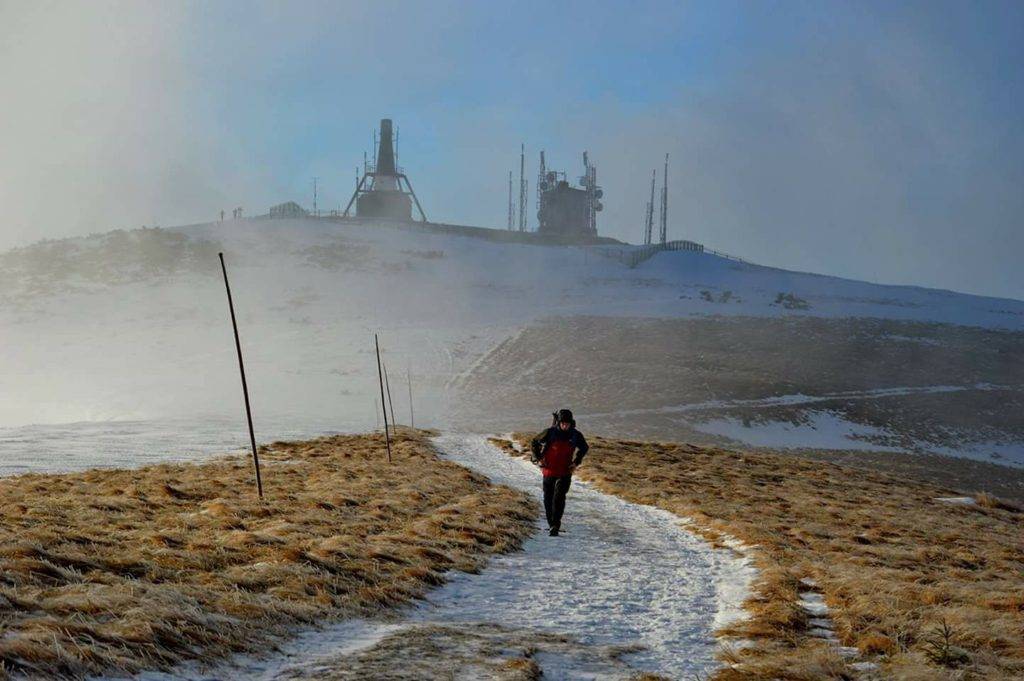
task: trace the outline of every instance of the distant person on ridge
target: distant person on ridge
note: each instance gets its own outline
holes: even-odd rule
[[[533,438],[531,445],[533,462],[541,467],[543,474],[543,498],[550,536],[558,536],[566,500],[566,495],[570,487],[573,473],[581,463],[589,448],[582,434],[576,428],[572,412],[566,408],[553,414],[553,425]]]

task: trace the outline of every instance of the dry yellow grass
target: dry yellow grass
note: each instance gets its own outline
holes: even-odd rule
[[[165,668],[185,660],[210,661],[233,652],[257,650],[290,627],[350,615],[374,615],[417,597],[443,580],[446,569],[478,570],[487,554],[513,550],[532,529],[535,507],[526,496],[437,458],[421,432],[406,430],[397,435],[394,465],[387,465],[381,435],[342,436],[272,445],[264,450],[266,501],[254,499],[250,462],[244,457],[227,458],[200,465],[161,465],[132,470],[99,470],[63,475],[25,475],[0,481],[0,677],[24,675],[74,677],[103,672]]]
[[[1024,679],[1024,515],[1015,506],[981,494],[976,505],[957,505],[935,501],[950,491],[877,473],[767,453],[736,452],[682,444],[637,442],[594,438],[586,462],[577,475],[605,491],[633,502],[654,505],[693,519],[711,541],[723,532],[756,546],[760,575],[747,606],[752,617],[720,633],[750,640],[754,645],[730,651],[718,680],[853,678],[850,668],[820,641],[808,635],[808,615],[797,605],[801,577],[818,581],[842,644],[859,648],[864,658],[877,661],[886,676],[905,679]]]

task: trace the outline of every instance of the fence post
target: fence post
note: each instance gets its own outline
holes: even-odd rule
[[[388,462],[391,463],[392,459],[391,452],[390,434],[388,429],[387,408],[385,400],[384,386],[382,370],[382,366],[380,358],[379,343],[377,334],[374,334],[375,346],[381,395],[381,408],[383,413],[386,441]]]
[[[258,495],[260,499],[264,497],[258,453],[254,432],[250,403],[239,335],[230,287],[223,252],[219,252],[219,257],[222,269],[226,289],[238,360],[251,445],[254,464]]]

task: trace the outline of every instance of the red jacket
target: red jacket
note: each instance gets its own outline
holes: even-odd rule
[[[540,460],[544,477],[561,477],[571,475],[570,466],[579,465],[589,448],[582,434],[573,427],[564,431],[556,426],[550,428],[536,436],[531,443],[534,457]]]

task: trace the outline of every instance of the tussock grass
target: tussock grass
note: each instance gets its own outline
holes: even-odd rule
[[[381,435],[338,436],[303,442],[279,442],[263,449],[267,498],[262,503],[254,497],[250,460],[243,457],[226,458],[199,465],[159,465],[133,470],[98,470],[62,475],[33,474],[0,480],[0,677],[35,676],[81,677],[89,674],[164,669],[186,660],[210,661],[235,652],[260,650],[291,627],[352,615],[373,616],[420,596],[442,580],[445,570],[477,571],[488,554],[513,550],[532,529],[535,510],[529,498],[437,457],[420,431],[402,430],[394,441],[394,465],[387,465]]]
[[[1024,516],[1016,506],[982,494],[972,506],[935,502],[950,491],[873,472],[768,453],[736,452],[709,447],[593,438],[588,459],[577,475],[609,493],[636,503],[651,504],[692,519],[711,541],[724,532],[755,546],[760,575],[746,607],[751,617],[719,633],[753,641],[753,645],[730,650],[717,680],[853,678],[854,674],[823,642],[808,635],[808,615],[797,603],[802,577],[817,580],[841,641],[880,663],[886,676],[909,679],[1024,679]]]

